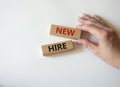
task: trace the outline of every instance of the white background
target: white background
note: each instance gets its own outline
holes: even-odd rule
[[[120,70],[117,69],[105,63],[85,48],[77,45],[76,49],[73,51],[60,54],[54,56],[46,57],[42,56],[41,45],[55,42],[60,41],[69,40],[67,39],[58,37],[50,36],[49,33],[50,28],[50,24],[56,24],[74,27],[79,24],[77,17],[83,13],[94,14],[100,15],[106,19],[116,27],[120,29],[120,0],[0,0],[0,87],[120,87]]]

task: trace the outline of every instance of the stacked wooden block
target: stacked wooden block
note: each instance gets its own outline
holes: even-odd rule
[[[74,45],[72,41],[73,40],[66,40],[68,41],[64,41],[50,44],[42,45],[43,56],[50,55],[63,52],[68,51],[74,49]],[[67,38],[75,39],[79,39],[81,34],[81,31],[80,30],[75,28],[67,27],[57,25],[53,25],[52,23],[50,31],[50,35],[62,37]]]

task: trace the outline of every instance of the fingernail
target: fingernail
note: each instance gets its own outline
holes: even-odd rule
[[[74,43],[78,43],[77,40],[73,40]]]
[[[77,25],[76,28],[79,28],[80,26],[81,25]]]
[[[75,41],[78,43],[81,43],[81,40],[79,39]]]
[[[94,13],[93,17],[97,17],[96,13],[95,15]]]
[[[78,17],[81,18],[85,16],[85,13],[81,13],[83,14]]]
[[[83,13],[83,16],[86,16],[88,14]]]

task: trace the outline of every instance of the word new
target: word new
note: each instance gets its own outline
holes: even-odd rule
[[[50,31],[50,35],[64,37],[65,38],[78,39],[79,39],[81,34],[81,30],[79,29],[68,27],[57,25],[52,24],[51,27]]]
[[[64,35],[68,35],[73,36],[75,32],[75,29],[70,29],[62,27],[57,27],[56,29],[56,33],[63,34]]]

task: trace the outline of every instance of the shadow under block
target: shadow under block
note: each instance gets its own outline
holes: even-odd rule
[[[73,40],[66,40],[68,41],[64,41],[50,44],[42,45],[43,56],[51,55],[54,54],[63,52],[68,51],[74,49],[74,45],[72,41]]]
[[[50,35],[63,37],[67,38],[76,39],[80,39],[81,34],[81,30],[79,29],[68,27],[61,26],[52,24],[51,27],[50,31]]]

